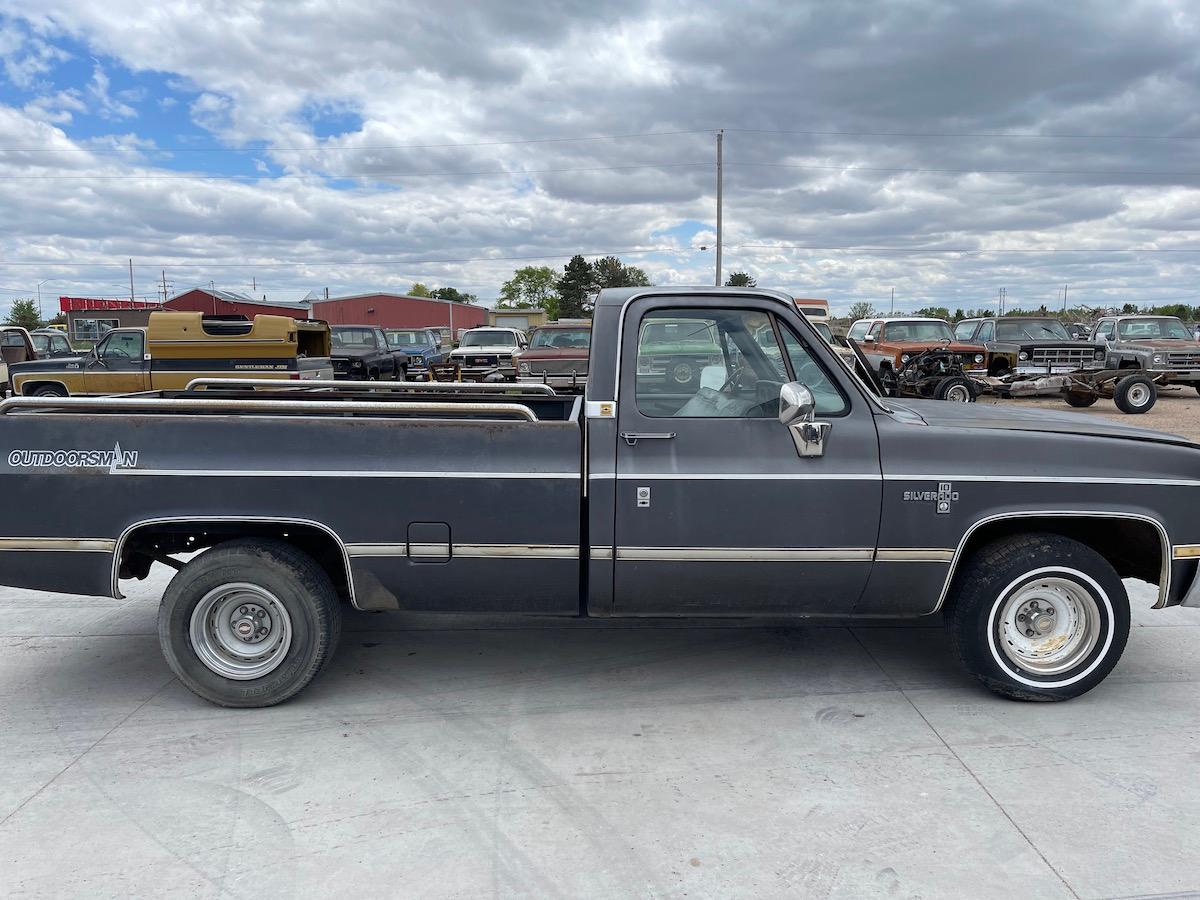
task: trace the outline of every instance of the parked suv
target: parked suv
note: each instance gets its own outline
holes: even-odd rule
[[[447,354],[443,348],[443,340],[440,330],[435,327],[422,328],[384,329],[389,348],[406,355],[408,362],[407,376],[422,375],[427,372],[429,366],[444,363]]]
[[[957,361],[965,374],[986,374],[985,349],[979,344],[956,341],[949,324],[943,319],[919,317],[877,319],[871,323],[861,341],[860,349],[873,369],[878,372],[881,385],[889,395],[896,391],[896,373],[916,355],[931,349],[944,349],[957,357]]]
[[[1179,318],[1164,316],[1116,316],[1099,319],[1090,335],[1093,342],[1102,342],[1107,346],[1106,367],[1114,369],[1136,369],[1165,374],[1167,383],[1191,384],[1200,392],[1200,343]]]
[[[450,353],[450,361],[458,364],[463,375],[467,377],[487,377],[496,375],[508,380],[515,380],[517,370],[512,357],[529,347],[528,339],[523,331],[511,328],[491,326],[472,329],[463,334],[459,347]]]
[[[954,339],[985,346],[987,374],[998,377],[1014,373],[1024,375],[1063,374],[1082,370],[1099,370],[1105,367],[1106,349],[1103,344],[1074,340],[1060,321],[1052,317],[990,317],[961,320],[954,329]]]

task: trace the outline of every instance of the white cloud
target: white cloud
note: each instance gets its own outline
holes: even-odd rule
[[[138,91],[124,98],[112,95],[110,91],[110,80],[99,61],[94,61],[92,79],[87,88],[87,93],[93,102],[97,114],[107,119],[120,119],[136,117],[136,110],[125,101],[125,99],[139,100]],[[130,92],[120,92],[126,95]]]

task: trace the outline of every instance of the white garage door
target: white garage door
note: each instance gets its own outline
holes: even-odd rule
[[[496,325],[502,327],[514,328],[526,332],[529,330],[529,317],[526,315],[505,315],[496,317]]]

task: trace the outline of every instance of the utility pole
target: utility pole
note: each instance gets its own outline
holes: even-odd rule
[[[135,295],[133,275],[132,259],[130,257],[129,262],[130,294],[131,308],[135,302]]]
[[[894,316],[894,286],[891,290],[890,314]]]
[[[1065,315],[1068,311],[1067,300],[1067,296],[1069,284],[1064,284],[1063,299],[1063,309]]]
[[[165,276],[165,268],[162,272],[162,281],[163,299],[163,303],[164,307],[168,299],[167,284]]]
[[[715,286],[720,287],[722,283],[722,255],[723,233],[723,141],[724,129],[719,129],[716,136],[716,232],[715,257]]]
[[[256,285],[256,280],[255,276],[252,275],[252,294],[256,293],[257,290]]]

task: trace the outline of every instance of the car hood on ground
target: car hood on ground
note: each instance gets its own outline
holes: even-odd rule
[[[886,403],[901,415],[914,414],[928,425],[942,427],[1030,431],[1120,438],[1161,442],[1200,448],[1200,445],[1176,435],[1108,420],[1095,415],[1039,409],[1022,409],[1003,404],[981,403],[964,404],[930,400],[903,400],[887,399]]]

